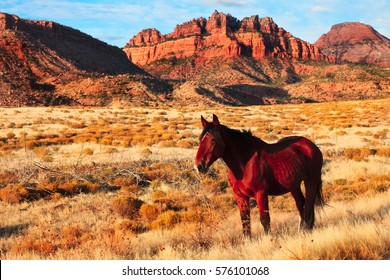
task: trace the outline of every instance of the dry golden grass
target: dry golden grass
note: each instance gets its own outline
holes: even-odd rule
[[[390,100],[377,100],[331,103],[235,108],[220,107],[210,108],[122,108],[17,108],[0,108],[0,254],[1,259],[390,259],[390,253],[390,183],[389,122]],[[317,213],[317,225],[313,232],[302,234],[298,229],[298,214],[290,195],[270,198],[272,235],[264,236],[256,207],[252,208],[253,240],[243,239],[238,210],[227,182],[227,171],[224,164],[217,162],[207,176],[198,177],[192,168],[201,129],[200,114],[208,118],[213,113],[217,113],[222,123],[236,128],[249,129],[266,141],[274,141],[288,135],[303,135],[315,141],[323,152],[325,159],[323,170],[324,192],[328,205]]]

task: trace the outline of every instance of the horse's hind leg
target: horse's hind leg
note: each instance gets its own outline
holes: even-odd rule
[[[294,189],[291,193],[294,199],[301,218],[300,224],[300,228],[303,229],[304,225],[304,214],[305,198],[300,187],[298,187]]]
[[[305,186],[305,191],[306,199],[305,197],[304,215],[302,229],[306,230],[310,230],[313,228],[314,224],[315,216],[314,207],[317,194],[319,185],[321,184],[320,179],[316,178],[314,179],[310,177],[309,177],[304,180]]]

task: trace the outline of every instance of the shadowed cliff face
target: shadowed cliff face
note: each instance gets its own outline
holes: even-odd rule
[[[132,99],[134,95],[143,94],[153,96],[156,88],[161,93],[166,93],[166,84],[159,85],[160,81],[151,77],[141,69],[129,61],[125,53],[119,48],[111,46],[77,30],[50,21],[36,20],[24,20],[15,15],[0,13],[0,106],[22,106],[71,104],[107,104],[116,95],[125,95]],[[113,78],[106,78],[109,74]]]
[[[187,58],[195,55],[207,58],[244,56],[253,58],[259,60],[270,57],[275,58],[296,58],[306,60],[329,60],[326,56],[319,51],[315,46],[299,39],[293,36],[288,32],[278,26],[270,17],[262,18],[255,16],[239,20],[229,14],[220,13],[216,11],[207,20],[203,18],[195,19],[180,25],[177,25],[172,33],[164,35],[155,29],[147,29],[142,31],[132,38],[124,48],[124,50],[131,61],[136,64],[141,65],[149,64],[157,60],[172,58]]]
[[[390,65],[390,40],[379,33],[369,25],[356,22],[351,22],[347,23],[343,23],[332,26],[331,30],[327,34],[323,34],[315,43],[315,46],[319,48],[323,53],[333,58],[338,62],[349,62],[373,64],[388,66]]]
[[[36,20],[27,20],[21,19],[17,16],[0,13],[0,32],[12,31],[16,34],[23,34],[25,40],[31,42],[26,44],[34,45],[36,48],[41,49],[47,48],[55,52],[57,56],[68,61],[75,67],[81,70],[98,72],[112,74],[121,74],[130,72],[135,73],[141,73],[142,71],[127,60],[125,55],[121,49],[111,46],[77,30],[50,21]]]

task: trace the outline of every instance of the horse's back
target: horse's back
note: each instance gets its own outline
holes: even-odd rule
[[[320,150],[317,145],[316,145],[310,140],[302,136],[290,136],[283,138],[276,143],[282,146],[281,148],[285,147],[287,149],[291,149],[299,153],[304,155],[309,158],[314,159],[321,159],[321,164],[322,162],[322,154]]]
[[[286,193],[299,186],[301,181],[305,179],[315,168],[317,172],[321,172],[322,162],[322,154],[318,147],[311,141],[305,137],[297,136],[291,136],[280,139],[276,144],[269,144],[268,149],[262,155],[268,166],[269,182],[271,187],[268,194],[275,195]]]

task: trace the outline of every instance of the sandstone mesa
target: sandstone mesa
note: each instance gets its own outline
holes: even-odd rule
[[[309,60],[331,61],[328,57],[320,52],[318,48],[311,44],[293,36],[275,23],[271,17],[260,18],[256,15],[239,20],[229,14],[225,14],[221,12],[215,11],[208,19],[202,18],[194,19],[181,25],[177,25],[172,33],[164,35],[155,29],[147,29],[143,30],[133,37],[125,46],[124,50],[130,61],[140,66],[151,63],[158,60],[174,57],[178,59],[191,57],[196,55],[208,59],[218,57],[238,57],[242,56],[249,57],[259,60],[269,57],[276,58],[293,58],[305,60]]]
[[[372,26],[357,22],[350,22],[333,25],[328,33],[322,35],[314,44],[324,53],[339,63],[344,62],[348,62],[372,64],[386,66],[390,66],[390,40],[375,30]]]

